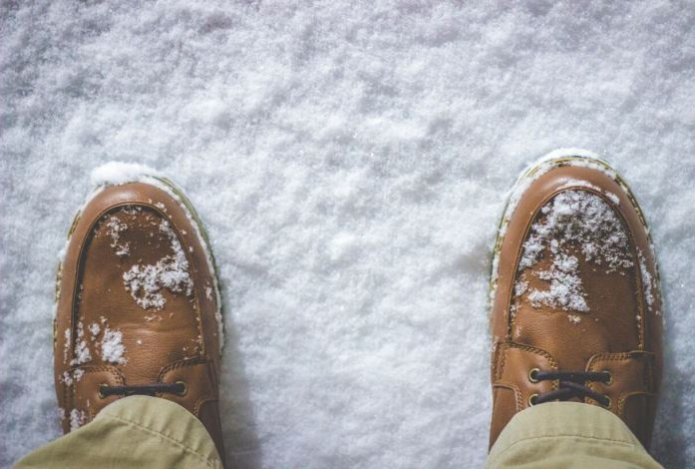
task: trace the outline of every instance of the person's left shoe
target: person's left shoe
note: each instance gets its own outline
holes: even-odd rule
[[[136,181],[100,187],[77,216],[71,229],[59,272],[54,342],[56,392],[63,415],[63,429],[65,433],[89,422],[109,404],[122,397],[135,394],[144,394],[167,399],[181,405],[201,420],[214,440],[222,458],[224,454],[218,406],[220,361],[222,337],[219,293],[212,258],[199,221],[188,200],[167,179],[139,175]]]

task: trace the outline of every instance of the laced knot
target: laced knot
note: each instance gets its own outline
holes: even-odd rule
[[[530,381],[534,383],[542,381],[555,380],[559,380],[559,387],[555,390],[539,394],[532,395],[529,401],[531,405],[541,404],[547,402],[559,400],[564,401],[574,398],[584,399],[590,398],[598,402],[605,407],[610,407],[610,397],[596,392],[586,385],[587,382],[601,382],[605,384],[612,384],[612,378],[611,373],[607,371],[595,372],[551,371],[542,371],[535,368],[530,371],[529,376]]]

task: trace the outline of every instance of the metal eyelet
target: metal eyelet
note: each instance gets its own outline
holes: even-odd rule
[[[175,393],[180,396],[185,396],[187,393],[187,386],[185,382],[181,380],[177,381],[176,380],[176,384],[182,384],[183,386],[183,390]]]
[[[530,370],[528,376],[530,382],[533,383],[538,383],[539,381],[536,376],[540,369],[536,368],[534,368]]]
[[[604,370],[603,372],[608,374],[609,377],[607,381],[604,382],[604,384],[609,386],[613,384],[613,376],[611,372],[607,370]]]
[[[99,386],[99,392],[98,394],[100,399],[105,399],[107,396],[103,394],[104,389],[110,386],[107,385],[109,384],[103,383],[102,382]]]
[[[608,409],[609,407],[610,409],[612,401],[611,398],[609,396],[605,396],[607,399],[607,403],[604,405],[603,406]]]
[[[536,405],[537,397],[538,399],[539,394],[535,393],[531,395],[528,400],[528,405],[529,407],[534,406]]]

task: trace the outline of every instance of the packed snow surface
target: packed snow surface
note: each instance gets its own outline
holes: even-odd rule
[[[227,340],[224,348],[221,409],[228,460],[246,468],[481,467],[486,454],[490,408],[487,290],[492,248],[507,194],[523,167],[556,147],[584,147],[609,160],[627,178],[650,220],[665,291],[666,369],[653,452],[666,467],[695,467],[695,339],[694,271],[695,247],[695,8],[686,1],[589,1],[421,2],[413,0],[292,2],[211,0],[196,4],[186,0],[56,2],[4,1],[0,7],[0,415],[0,466],[4,467],[60,434],[53,380],[52,319],[56,259],[76,210],[111,170],[90,180],[91,170],[113,160],[153,167],[185,189],[207,226],[221,279]]]

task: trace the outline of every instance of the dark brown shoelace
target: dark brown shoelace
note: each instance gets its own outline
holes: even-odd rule
[[[137,395],[148,395],[152,396],[156,393],[171,393],[180,395],[184,395],[187,389],[185,383],[181,381],[173,383],[158,383],[146,385],[118,386],[110,386],[102,383],[99,388],[99,394],[101,398],[116,395],[124,396]]]
[[[601,382],[607,384],[611,382],[611,374],[605,371],[599,372],[545,371],[537,370],[533,370],[530,374],[531,379],[538,381],[551,380],[559,380],[559,389],[537,395],[531,402],[534,405],[557,400],[564,401],[574,398],[591,398],[606,407],[610,406],[610,400],[607,396],[597,393],[585,385],[586,382]]]

